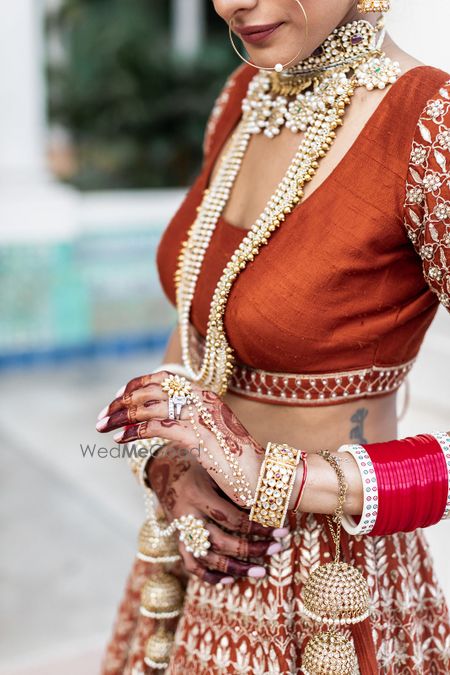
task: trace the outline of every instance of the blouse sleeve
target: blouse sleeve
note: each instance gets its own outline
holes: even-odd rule
[[[208,157],[213,146],[220,119],[224,113],[231,99],[232,93],[238,82],[239,76],[244,66],[239,66],[228,78],[223,88],[215,101],[213,107],[209,116],[205,131],[203,143],[203,148],[204,160]]]
[[[438,296],[440,303],[450,311],[450,79],[427,103],[418,120],[412,146],[408,169],[404,210],[404,224],[409,237],[422,262],[424,276],[430,288]]]

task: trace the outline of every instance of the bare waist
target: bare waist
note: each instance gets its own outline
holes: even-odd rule
[[[331,450],[345,443],[368,443],[388,441],[397,438],[397,391],[373,399],[369,398],[346,402],[338,405],[318,407],[284,406],[254,401],[229,392],[225,395],[224,400],[255,439],[264,447],[269,440],[282,442],[311,452],[326,448]]]

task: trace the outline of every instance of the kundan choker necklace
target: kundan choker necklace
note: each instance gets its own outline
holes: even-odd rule
[[[335,129],[342,124],[344,115],[356,87],[364,86],[368,89],[383,88],[397,80],[401,71],[398,63],[392,61],[380,50],[385,31],[381,20],[374,27],[366,21],[358,20],[335,29],[315,53],[294,67],[279,74],[269,74],[260,70],[251,81],[242,104],[242,118],[233,134],[229,148],[222,157],[216,176],[204,194],[196,219],[190,228],[179,257],[175,280],[183,362],[191,379],[221,395],[225,394],[234,363],[234,353],[227,341],[224,326],[224,316],[231,287],[238,276],[258,254],[262,246],[268,244],[270,237],[302,199],[304,185],[312,179],[322,159],[330,148],[336,135]],[[191,360],[189,346],[189,329],[191,306],[204,257],[214,231],[228,201],[252,135],[263,132],[270,138],[277,136],[284,125],[295,133],[304,132],[295,155],[284,177],[259,217],[244,237],[226,265],[214,291],[211,303],[202,361],[198,369]]]
[[[256,134],[262,131],[267,137],[272,138],[279,134],[284,125],[293,132],[305,131],[312,116],[317,111],[324,110],[328,101],[332,102],[343,89],[352,70],[356,86],[364,86],[368,89],[383,88],[388,84],[395,82],[400,72],[399,64],[386,57],[380,49],[385,33],[382,19],[375,26],[364,20],[358,20],[336,28],[312,55],[297,65],[281,73],[268,73],[261,70],[251,81],[247,95],[242,104],[243,110],[249,120],[251,133]]]

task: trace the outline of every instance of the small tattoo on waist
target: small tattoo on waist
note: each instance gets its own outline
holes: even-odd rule
[[[350,418],[353,425],[350,431],[350,440],[355,443],[362,444],[368,442],[364,434],[364,423],[367,417],[368,413],[368,409],[364,408],[358,408],[354,414]]]

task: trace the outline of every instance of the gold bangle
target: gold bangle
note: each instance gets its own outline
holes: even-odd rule
[[[280,444],[269,442],[266,447],[265,457],[260,472],[253,505],[249,516],[250,520],[257,522],[267,527],[279,528],[283,526],[286,516],[295,481],[297,467],[302,455],[301,451],[286,444]]]

